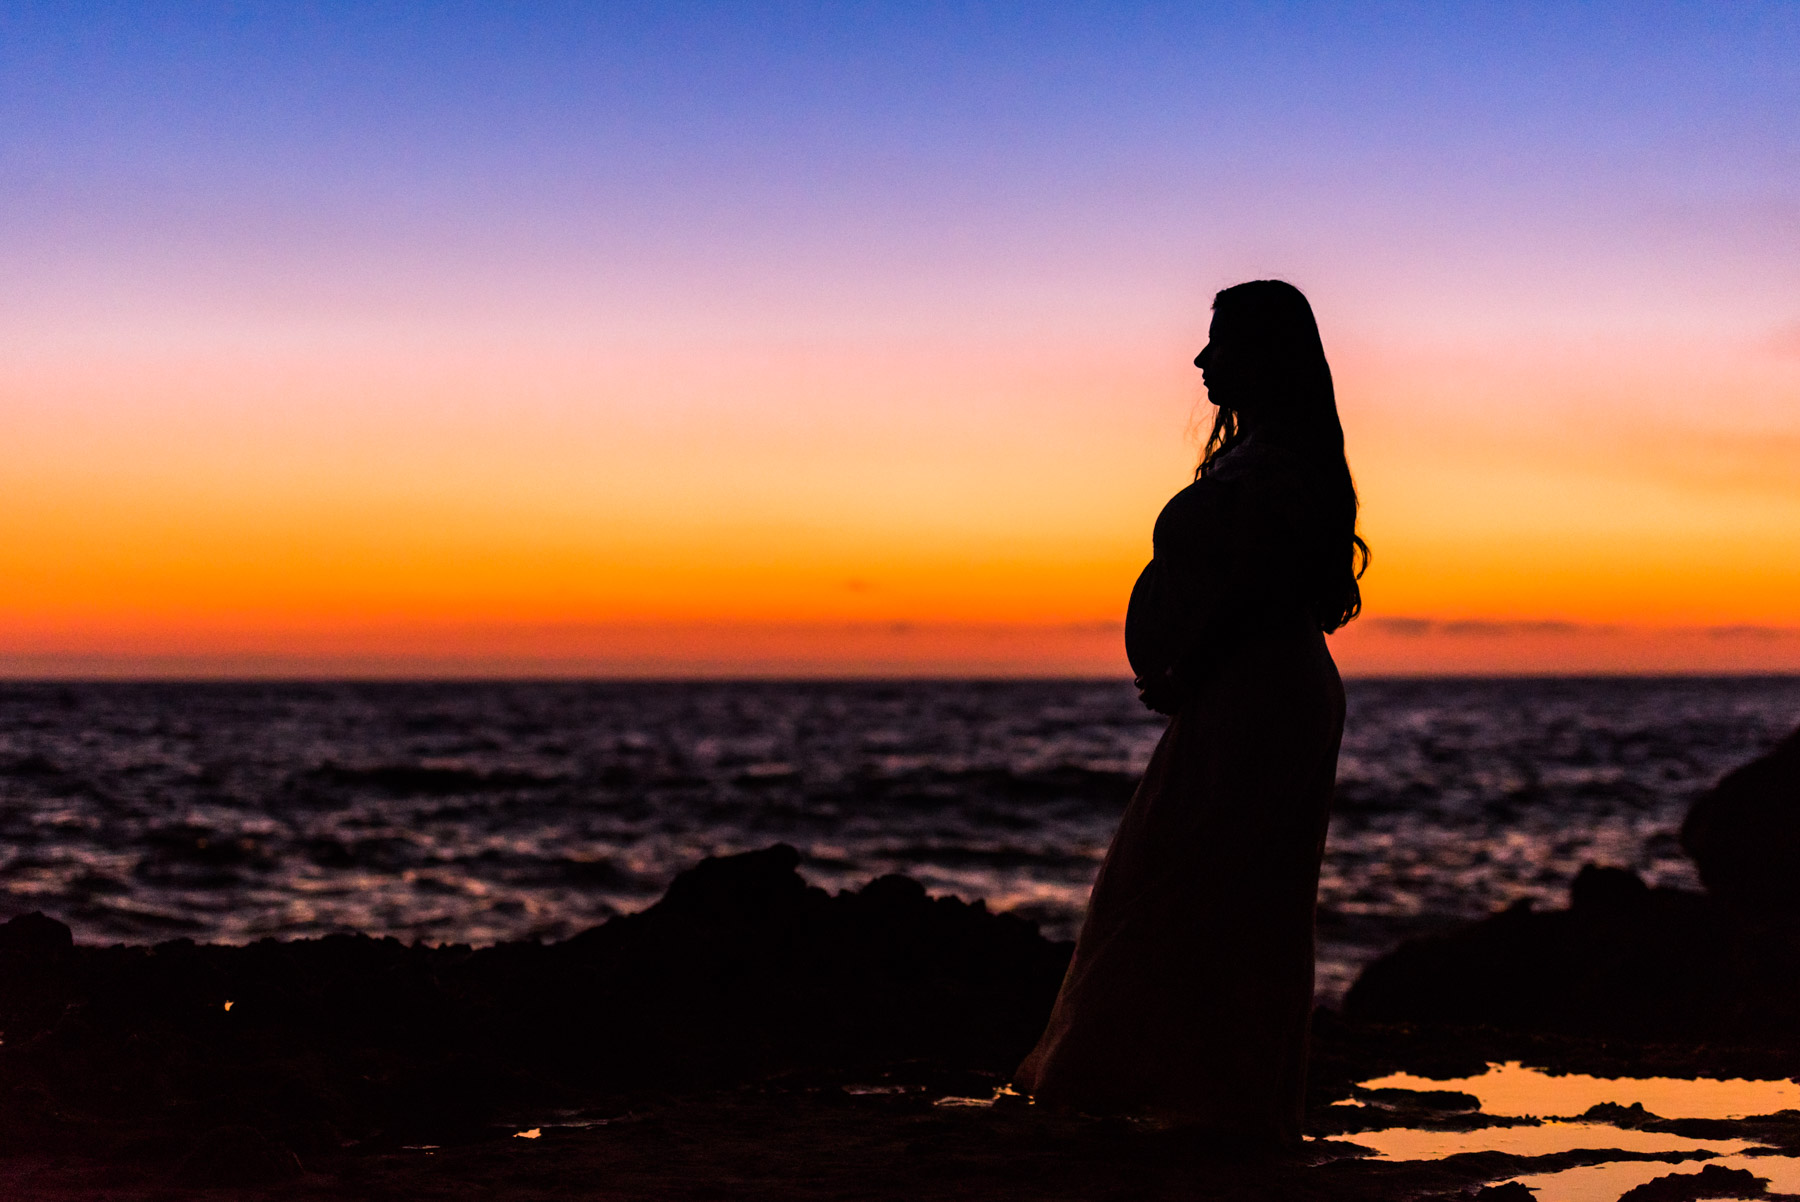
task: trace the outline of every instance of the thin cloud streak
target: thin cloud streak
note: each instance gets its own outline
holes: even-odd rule
[[[1405,638],[1448,637],[1502,638],[1532,636],[1555,636],[1589,638],[1620,637],[1661,637],[1702,635],[1718,639],[1750,639],[1765,640],[1800,639],[1800,626],[1789,627],[1754,624],[1732,624],[1667,627],[1632,626],[1613,623],[1583,623],[1554,620],[1501,621],[1394,616],[1363,618],[1365,625],[1384,634]]]

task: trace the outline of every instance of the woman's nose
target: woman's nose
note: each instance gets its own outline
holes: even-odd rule
[[[1207,367],[1210,356],[1211,346],[1209,342],[1194,359],[1194,365],[1203,370]]]

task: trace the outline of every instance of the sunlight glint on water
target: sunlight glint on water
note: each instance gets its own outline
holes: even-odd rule
[[[706,855],[793,842],[809,881],[836,890],[890,872],[1039,921],[1053,938],[1072,936],[1112,829],[1163,727],[1122,681],[911,682],[0,684],[0,917],[39,908],[68,922],[82,941],[247,940],[353,930],[437,943],[562,937],[654,901],[676,873]],[[1626,680],[1352,681],[1336,805],[1320,887],[1319,994],[1333,1001],[1368,959],[1401,938],[1524,900],[1560,905],[1572,876],[1589,860],[1634,867],[1652,884],[1696,884],[1674,835],[1690,798],[1800,722],[1800,678]]]

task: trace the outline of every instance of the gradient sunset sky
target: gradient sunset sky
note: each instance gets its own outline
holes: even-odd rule
[[[1159,506],[1190,479],[1207,408],[1193,367],[1214,290],[1245,278],[1281,276],[1312,297],[1332,363],[1373,559],[1363,618],[1332,641],[1346,672],[1800,670],[1800,5],[600,4],[5,4],[0,10],[0,674],[1126,673],[1118,629]]]

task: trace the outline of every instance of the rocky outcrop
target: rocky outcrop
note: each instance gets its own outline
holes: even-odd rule
[[[1573,883],[1568,909],[1539,911],[1524,904],[1440,935],[1409,941],[1367,968],[1344,1000],[1347,1016],[1375,1021],[1422,1021],[1620,1037],[1738,1039],[1800,1046],[1800,735],[1798,730],[1768,754],[1735,770],[1692,806],[1682,839],[1698,865],[1708,893],[1648,888],[1630,871],[1586,865]]]
[[[1691,807],[1681,830],[1682,846],[1694,860],[1708,892],[1747,917],[1800,914],[1800,729],[1795,730],[1766,754],[1732,771]]]
[[[1708,1165],[1693,1173],[1675,1173],[1659,1177],[1629,1190],[1620,1197],[1618,1202],[1698,1202],[1702,1199],[1749,1198],[1765,1195],[1767,1180],[1743,1169],[1729,1169],[1719,1165]]]
[[[1345,1014],[1370,1021],[1426,1021],[1600,1034],[1650,1036],[1705,1029],[1731,1018],[1734,1026],[1767,1025],[1776,1015],[1744,1012],[1743,999],[1734,987],[1744,950],[1726,916],[1705,895],[1648,887],[1631,871],[1588,865],[1576,876],[1567,910],[1537,911],[1526,903],[1441,935],[1409,941],[1368,967],[1345,998]],[[1785,1014],[1794,1008],[1784,1000],[1775,1009]]]
[[[184,1133],[256,1129],[297,1153],[350,1138],[388,1143],[434,1142],[485,1129],[498,1115],[617,1096],[626,1090],[732,1083],[773,1073],[920,1058],[1007,1071],[1028,1048],[1043,1024],[1069,953],[1022,920],[952,898],[930,898],[916,881],[893,875],[833,896],[803,883],[793,847],[707,860],[678,877],[658,904],[558,944],[427,947],[350,935],[233,947],[175,941],[151,947],[73,945],[61,923],[33,914],[0,926],[0,1147],[41,1144],[118,1124],[162,1121]],[[187,1170],[194,1180],[275,1173],[287,1162],[223,1134]]]

